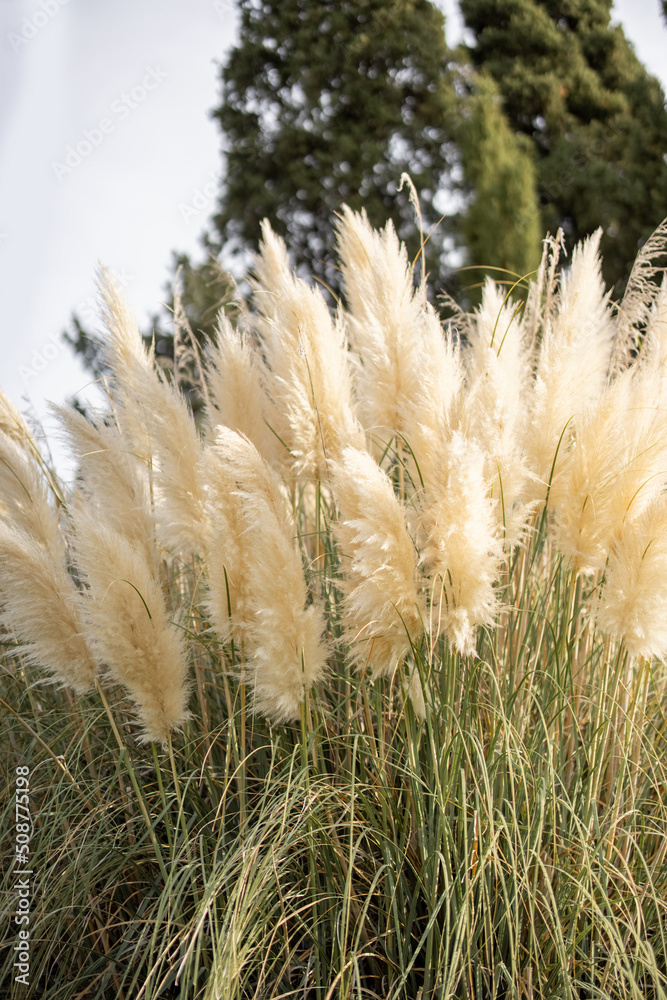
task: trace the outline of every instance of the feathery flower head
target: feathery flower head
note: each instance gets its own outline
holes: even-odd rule
[[[292,274],[283,241],[264,223],[262,227],[261,251],[255,262],[255,277],[251,282],[261,314],[256,320],[269,372],[266,385],[274,405],[270,414],[278,425],[274,430],[290,451],[288,461],[293,475],[307,479],[326,479],[328,461],[336,458],[347,444],[363,444],[363,436],[352,411],[350,377],[344,331],[340,316],[333,319],[320,291]]]
[[[244,435],[251,440],[263,457],[272,464],[279,464],[279,449],[284,450],[268,426],[276,422],[266,388],[266,382],[269,374],[260,353],[246,334],[234,328],[227,316],[221,311],[219,315],[214,344],[211,348],[206,374],[210,400],[207,410],[207,436],[213,442],[219,425],[224,425]]]
[[[106,306],[104,315],[108,331],[105,354],[113,377],[113,396],[119,410],[119,421],[136,454],[151,466],[155,496],[155,519],[161,543],[169,548],[188,553],[201,551],[202,543],[204,496],[198,475],[202,444],[187,402],[177,387],[168,383],[155,367],[153,350],[146,352],[134,316],[106,271],[101,277],[101,288]]]
[[[484,474],[485,456],[477,444],[454,431],[442,456],[438,485],[424,495],[420,524],[420,536],[423,540],[421,565],[434,584],[433,602],[434,626],[437,633],[444,631],[452,644],[463,655],[475,654],[475,626],[492,624],[499,609],[496,587],[501,559],[501,546],[494,501],[489,496],[488,482]]]
[[[218,552],[211,541],[208,555],[212,610],[224,640],[228,634],[241,639],[253,689],[255,710],[278,722],[297,718],[305,696],[323,676],[329,648],[322,638],[324,623],[321,605],[316,601],[310,602],[290,508],[272,469],[248,439],[223,425],[217,431],[209,477],[209,514],[213,532],[219,524],[221,530],[211,537],[221,542]],[[227,596],[231,604],[231,618],[227,612]]]
[[[123,534],[103,524],[80,503],[74,506],[73,521],[75,530],[74,545],[76,564],[89,589],[83,604],[86,623],[86,631],[98,658],[112,678],[126,688],[138,712],[143,728],[145,740],[166,743],[171,730],[181,727],[190,716],[187,707],[189,690],[183,634],[171,621],[160,584],[140,547],[136,546]]]
[[[667,496],[663,492],[635,522],[626,522],[610,553],[603,590],[597,612],[597,620],[601,628],[614,639],[623,641],[632,656],[663,659],[667,658]]]
[[[368,453],[349,447],[344,450],[341,461],[333,466],[332,488],[340,514],[334,529],[342,564],[342,588],[344,599],[345,638],[350,647],[352,662],[361,670],[368,664],[374,677],[393,674],[423,632],[424,606],[417,589],[415,549],[407,529],[404,510],[397,498],[389,478]]]
[[[13,523],[0,520],[0,619],[7,629],[16,634],[22,643],[21,651],[33,665],[50,670],[55,682],[71,688],[78,694],[83,694],[94,686],[97,664],[86,637],[77,593],[64,561],[64,550],[51,551]]]
[[[556,475],[569,446],[571,434],[574,429],[573,418],[578,418],[597,397],[606,383],[615,328],[607,294],[601,275],[601,266],[598,249],[601,232],[599,230],[574,248],[570,269],[561,275],[559,294],[552,320],[545,325],[536,365],[536,374],[531,404],[531,419],[526,440],[529,465],[536,481],[535,499],[544,501],[550,479]]]

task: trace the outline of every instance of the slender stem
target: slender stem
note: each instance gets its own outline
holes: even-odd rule
[[[174,784],[175,792],[179,810],[179,819],[183,835],[184,843],[188,857],[188,860],[192,860],[191,856],[188,833],[180,787],[173,749],[173,744],[171,734],[169,732],[168,741],[168,750]]]
[[[310,789],[310,769],[308,749],[308,724],[307,717],[309,710],[307,695],[301,703],[301,756],[305,779],[306,791],[306,809],[308,833],[308,856],[311,903],[312,931],[313,950],[315,971],[315,985],[319,987],[320,977],[320,969],[318,940],[320,925],[318,918],[317,901],[318,895],[317,888],[317,868],[314,853],[314,844]]]
[[[239,795],[240,817],[240,829],[245,830],[247,819],[246,761],[246,697],[245,666],[243,665],[241,669],[240,696],[241,700],[240,737],[239,757],[237,764],[239,775]],[[242,643],[242,661],[244,660],[243,649],[243,640]]]
[[[126,762],[127,768],[135,793],[138,805],[143,815],[146,825],[165,884],[168,880],[167,872],[157,838],[136,776],[128,750],[121,736],[103,690],[98,679],[96,679],[96,687],[108,717],[119,747],[121,759]]]
[[[165,819],[165,828],[170,848],[173,852],[173,842],[171,834],[171,830],[169,824],[166,820],[167,808],[166,796],[162,779],[161,769],[158,756],[156,743],[153,741],[151,745],[157,780],[164,811]]]
[[[183,800],[181,793],[179,779],[175,761],[171,732],[168,737],[168,749],[172,773],[179,812],[179,819],[181,827],[186,855],[190,868],[192,888],[195,899],[199,902],[201,898],[193,864],[193,857],[187,827],[185,816]]]

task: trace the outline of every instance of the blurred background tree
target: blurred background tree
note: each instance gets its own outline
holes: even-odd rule
[[[419,235],[407,188],[399,193],[400,175],[408,171],[419,194],[426,234],[440,218],[434,200],[449,167],[448,148],[456,115],[456,98],[450,77],[443,14],[427,0],[237,0],[241,18],[238,44],[229,52],[222,73],[222,103],[213,113],[222,130],[225,166],[219,211],[214,218],[218,247],[239,255],[257,249],[261,219],[268,218],[275,231],[285,237],[300,271],[321,279],[337,293],[341,288],[333,252],[333,223],[343,204],[366,211],[372,224],[378,226],[391,219],[413,258],[419,250]],[[445,232],[441,226],[431,234],[431,259],[438,260]]]
[[[513,132],[530,140],[535,153],[542,233],[563,227],[569,247],[601,225],[603,230],[601,248],[605,281],[622,291],[638,248],[667,213],[667,114],[662,87],[641,65],[620,26],[611,26],[612,0],[460,0],[460,10],[475,42],[466,49],[471,63],[493,77],[504,102],[504,110]]]
[[[403,170],[413,178],[422,209],[431,287],[456,293],[471,304],[486,266],[524,274],[537,264],[542,236],[562,226],[569,246],[602,225],[605,279],[621,292],[638,248],[667,212],[667,113],[661,85],[642,66],[620,27],[611,27],[611,0],[460,0],[460,8],[473,42],[447,49],[443,12],[427,0],[238,0],[239,38],[221,66],[222,101],[211,113],[221,130],[224,167],[218,208],[203,242],[208,258],[200,265],[183,253],[173,253],[165,308],[146,333],[167,370],[174,367],[173,311],[178,274],[184,315],[199,344],[213,333],[217,309],[238,310],[233,277],[216,263],[222,256],[239,275],[246,271],[265,216],[285,239],[301,273],[322,281],[336,296],[341,290],[333,249],[333,224],[342,204],[365,209],[374,226],[392,220],[414,259],[421,239],[407,189],[399,190]],[[68,340],[94,373],[99,373],[99,350],[78,318],[74,316]],[[180,376],[196,407],[200,401],[181,364]],[[452,261],[480,266],[480,271],[453,273]]]
[[[469,202],[459,221],[459,236],[466,250],[470,268],[468,296],[474,301],[478,297],[472,290],[488,272],[496,281],[512,281],[527,274],[539,265],[543,233],[537,199],[534,155],[529,139],[513,131],[503,110],[502,99],[492,78],[485,73],[472,76],[473,81],[461,103],[461,113],[458,135],[465,189],[468,193]]]

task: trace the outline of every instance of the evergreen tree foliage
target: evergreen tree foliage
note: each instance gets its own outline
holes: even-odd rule
[[[493,76],[504,99],[504,110],[513,129],[531,139],[537,155],[538,194],[542,205],[542,230],[563,228],[571,244],[601,225],[604,232],[601,246],[607,282],[622,287],[638,248],[667,212],[667,114],[664,94],[658,81],[647,73],[620,28],[611,25],[612,0],[460,0],[461,12],[476,41],[469,51],[473,63]]]
[[[382,224],[390,217],[414,257],[419,248],[417,226],[407,190],[398,193],[401,173],[409,172],[419,193],[426,233],[439,220],[432,201],[445,170],[448,130],[453,121],[454,96],[448,77],[443,14],[427,0],[239,0],[240,38],[228,57],[222,73],[222,103],[213,114],[222,130],[225,152],[225,176],[219,214],[214,218],[220,244],[239,252],[256,249],[262,219],[268,218],[277,233],[285,236],[299,266],[337,287],[337,273],[332,267],[332,222],[344,202],[354,209],[364,207],[372,224]],[[430,240],[437,248],[443,234],[440,228]]]
[[[464,107],[466,112],[459,133],[459,142],[466,183],[473,193],[472,200],[461,221],[461,234],[468,251],[470,264],[495,268],[489,273],[497,280],[512,280],[511,275],[524,276],[538,266],[541,254],[541,226],[537,200],[534,158],[529,139],[512,131],[502,108],[502,102],[492,78],[485,74],[480,74]],[[504,276],[496,269],[506,269],[510,274]]]

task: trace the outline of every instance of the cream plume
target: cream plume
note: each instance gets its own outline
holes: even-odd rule
[[[5,433],[0,432],[0,588],[1,618],[6,627],[13,630],[25,645],[24,651],[30,661],[51,671],[56,680],[82,693],[93,686],[96,668],[94,658],[82,634],[83,626],[78,610],[76,587],[67,570],[67,553],[58,515],[49,501],[49,492],[35,457]]]
[[[333,470],[332,487],[340,516],[334,528],[341,559],[345,638],[350,647],[352,662],[360,669],[369,667],[373,676],[392,675],[419,638],[424,624],[424,605],[417,591],[415,549],[407,529],[404,511],[395,494],[390,480],[369,454],[354,448],[347,448]]]
[[[443,451],[438,485],[424,496],[419,537],[423,539],[421,562],[424,570],[432,580],[433,628],[438,634],[444,631],[454,647],[464,655],[475,654],[475,626],[492,624],[499,609],[496,587],[501,562],[501,547],[494,501],[489,498],[489,487],[484,474],[485,456],[477,444],[455,431]]]
[[[96,663],[85,636],[76,589],[67,571],[62,552],[46,549],[14,524],[0,520],[0,618],[5,626],[16,634],[23,644],[21,650],[28,660],[36,666],[50,670],[54,680],[82,694],[94,686]]]
[[[562,275],[557,305],[553,321],[547,321],[537,358],[536,377],[532,396],[531,421],[527,436],[528,465],[539,481],[539,486],[533,491],[536,499],[544,501],[553,466],[557,469],[567,451],[574,426],[572,420],[582,414],[603,388],[607,378],[614,326],[601,274],[598,248],[601,232],[599,230],[575,248],[570,269]]]
[[[293,475],[308,479],[325,479],[327,472],[327,462],[338,457],[347,444],[363,444],[363,436],[351,408],[351,380],[348,368],[348,358],[342,323],[338,317],[333,321],[322,294],[291,273],[284,243],[264,221],[260,254],[255,261],[255,277],[251,282],[261,314],[256,321],[270,375],[268,385],[274,408],[271,415],[278,425],[273,428],[290,452],[287,460]]]
[[[0,518],[4,518],[15,525],[40,545],[53,552],[65,552],[58,517],[49,499],[49,491],[40,466],[27,441],[20,443],[8,435],[0,433]]]
[[[614,539],[627,521],[634,522],[667,484],[667,411],[656,404],[660,396],[660,373],[649,365],[635,365],[618,376],[578,421],[574,446],[563,460],[560,473],[552,488],[548,504],[555,513],[555,532],[558,545],[579,571],[590,572],[603,568]]]
[[[387,443],[395,434],[404,435],[426,466],[429,458],[428,440],[436,425],[446,418],[452,402],[460,388],[461,376],[457,353],[450,340],[446,340],[435,313],[425,301],[423,288],[415,289],[412,272],[404,245],[400,244],[391,222],[379,233],[372,229],[364,212],[357,214],[345,207],[338,228],[338,243],[348,311],[348,327],[352,348],[360,360],[355,372],[355,394],[359,416],[364,427]]]
[[[532,506],[526,502],[528,471],[523,451],[524,442],[527,383],[530,370],[530,361],[517,305],[511,299],[505,304],[503,294],[494,282],[488,279],[484,287],[481,305],[468,324],[467,335],[467,348],[463,354],[468,376],[468,389],[461,397],[458,426],[464,436],[476,441],[485,455],[484,475],[491,485],[492,496],[497,500],[496,509],[500,528],[510,546],[519,541]]]
[[[101,275],[101,288],[106,306],[104,315],[108,331],[105,355],[113,376],[112,395],[120,410],[119,420],[139,457],[152,464],[155,495],[155,517],[160,540],[165,545],[180,551],[196,553],[202,549],[204,522],[204,496],[198,473],[202,452],[202,445],[190,410],[181,392],[156,371],[153,362],[153,351],[146,352],[134,317],[108,274]]]
[[[262,456],[272,464],[277,464],[285,451],[269,428],[277,419],[267,394],[265,384],[268,373],[260,354],[248,336],[235,329],[225,314],[221,312],[219,316],[215,340],[210,353],[210,359],[206,374],[211,404],[207,409],[207,435],[213,442],[218,426],[222,424],[244,435],[251,440]]]
[[[244,517],[233,465],[229,460],[226,444],[228,435],[221,425],[215,428],[221,442],[207,448],[202,469],[206,498],[205,512],[207,524],[205,554],[208,588],[208,612],[215,629],[223,644],[233,640],[239,650],[244,650],[248,637],[248,629],[252,620],[250,563],[252,543]]]
[[[0,388],[0,432],[10,438],[17,444],[32,451],[36,455],[36,449],[31,432],[23,416],[4,392]]]
[[[657,265],[656,261],[664,257],[667,247],[667,218],[660,224],[641,248],[634,262],[618,312],[612,359],[612,372],[617,373],[628,365],[640,342],[642,329],[650,320],[651,313],[660,295],[660,286],[654,280],[656,275],[661,272],[665,275],[665,267]]]
[[[100,523],[125,536],[132,543],[139,546],[157,574],[159,559],[155,544],[155,529],[148,506],[148,473],[145,465],[136,458],[116,426],[94,423],[72,408],[64,406],[51,406],[59,419],[72,454],[78,461],[78,490],[85,499],[87,512],[96,514]]]
[[[623,641],[631,655],[663,659],[667,656],[667,496],[662,492],[635,522],[626,521],[610,553],[601,599],[597,611],[597,619],[601,628],[614,639]]]
[[[99,523],[97,517],[78,502],[73,511],[75,557],[77,566],[89,590],[85,603],[86,631],[100,660],[111,677],[126,688],[137,710],[143,727],[144,739],[164,743],[172,730],[183,725],[189,716],[187,705],[189,692],[186,660],[182,632],[171,621],[159,580],[142,551],[123,534]]]
[[[324,622],[319,602],[310,603],[291,511],[274,473],[249,440],[226,427],[219,427],[213,452],[214,462],[211,468],[210,506],[213,530],[218,522],[226,528],[219,555],[210,546],[208,562],[212,566],[218,559],[232,568],[228,575],[233,588],[232,629],[237,628],[244,638],[246,659],[250,667],[256,710],[279,722],[298,717],[303,699],[324,674],[328,649],[322,638]],[[220,609],[225,598],[220,592],[223,576],[219,572],[210,579],[219,592],[211,597]],[[236,531],[236,547],[226,546],[230,528]],[[225,506],[224,495],[228,489],[229,500]]]

